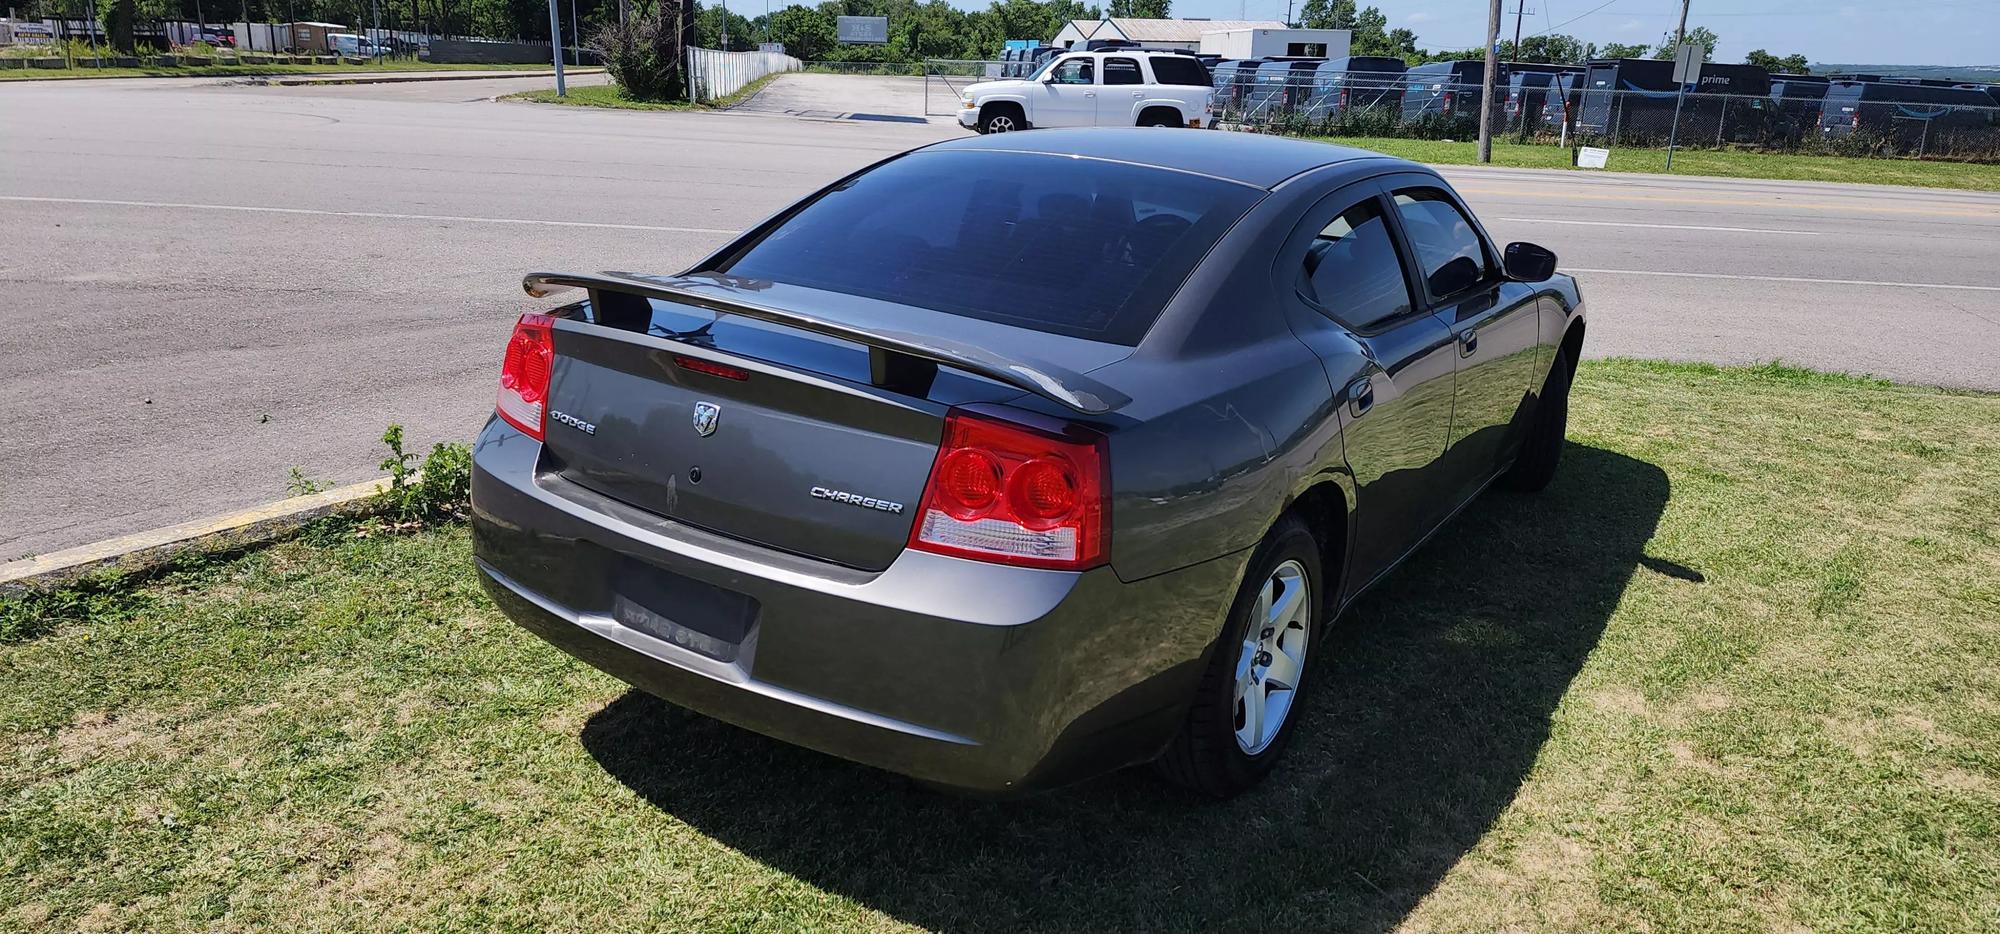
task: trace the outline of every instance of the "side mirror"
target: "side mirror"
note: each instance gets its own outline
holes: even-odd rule
[[[1481,277],[1480,263],[1469,257],[1461,256],[1448,262],[1430,276],[1427,283],[1432,294],[1439,297],[1454,295],[1477,284]]]
[[[1550,278],[1556,272],[1557,258],[1552,251],[1537,245],[1525,242],[1512,242],[1505,247],[1503,264],[1506,275],[1513,280],[1528,282],[1539,282]]]

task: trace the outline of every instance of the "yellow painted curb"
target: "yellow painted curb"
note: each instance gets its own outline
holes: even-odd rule
[[[122,536],[74,548],[0,564],[0,588],[41,588],[58,585],[100,570],[114,568],[128,573],[158,566],[183,553],[249,545],[279,537],[316,518],[354,509],[356,504],[387,488],[390,482],[383,478],[282,500],[231,513]]]

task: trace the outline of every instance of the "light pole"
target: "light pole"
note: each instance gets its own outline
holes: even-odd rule
[[[564,66],[561,50],[562,33],[560,25],[558,0],[549,0],[549,13],[551,28],[552,49],[556,83],[556,90],[559,97],[567,96],[564,75]]]

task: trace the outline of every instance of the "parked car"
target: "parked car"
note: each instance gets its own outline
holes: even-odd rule
[[[1242,791],[1271,769],[1300,725],[1299,700],[1328,677],[1326,625],[1490,484],[1534,491],[1552,479],[1563,451],[1568,392],[1585,331],[1578,287],[1539,246],[1494,243],[1446,180],[1427,167],[1355,149],[1260,135],[1091,129],[957,139],[894,157],[833,182],[676,275],[534,273],[524,279],[531,296],[585,289],[579,301],[521,317],[505,350],[495,411],[473,446],[473,552],[483,585],[512,620],[590,664],[675,703],[774,737],[946,786],[998,794],[1044,787],[1151,760],[1176,781],[1217,796]]]
[[[1203,127],[1212,125],[1210,74],[1194,55],[1121,48],[1108,51],[1067,53],[1054,57],[1026,78],[989,81],[970,85],[962,93],[959,123],[984,134],[1041,127],[1114,126]]]

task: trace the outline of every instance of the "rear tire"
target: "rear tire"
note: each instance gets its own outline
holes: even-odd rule
[[[1274,767],[1296,727],[1315,666],[1313,648],[1320,640],[1327,591],[1317,541],[1299,518],[1288,515],[1270,532],[1248,564],[1243,583],[1199,683],[1181,730],[1154,766],[1164,778],[1191,790],[1217,798],[1229,798],[1254,786]],[[1245,683],[1257,698],[1258,725],[1247,724]],[[1299,601],[1296,613],[1284,601],[1287,592]],[[1266,719],[1274,712],[1280,721],[1272,728]],[[1269,657],[1274,664],[1260,664],[1261,657]],[[1247,673],[1263,675],[1246,681]]]
[[[1537,492],[1545,488],[1555,476],[1566,439],[1567,411],[1573,363],[1564,352],[1555,359],[1545,383],[1529,433],[1513,466],[1503,478],[1505,487],[1520,492]]]

